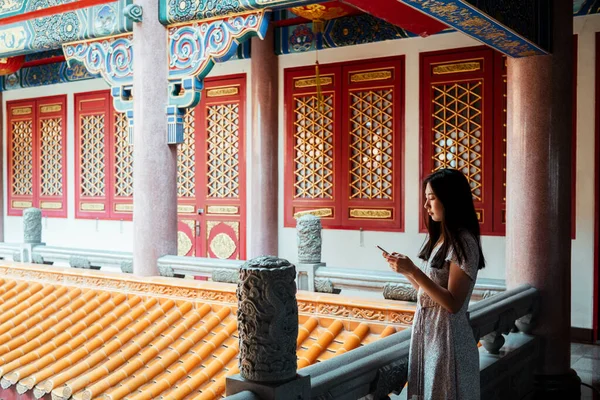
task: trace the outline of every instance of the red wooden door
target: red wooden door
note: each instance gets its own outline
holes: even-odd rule
[[[206,79],[202,102],[195,108],[194,112],[186,114],[186,129],[193,131],[193,140],[189,139],[189,133],[179,155],[179,209],[180,215],[178,241],[180,255],[229,259],[245,259],[245,148],[244,144],[245,128],[245,75],[215,79]]]

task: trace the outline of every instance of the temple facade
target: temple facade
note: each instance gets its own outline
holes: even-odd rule
[[[323,227],[323,261],[333,267],[388,271],[377,245],[415,258],[424,238],[421,178],[440,168],[460,168],[471,182],[487,265],[479,277],[504,282],[509,289],[526,282],[543,291],[545,310],[564,309],[556,316],[542,315],[559,346],[546,375],[563,375],[569,333],[587,341],[598,340],[599,295],[598,244],[598,85],[600,10],[592,1],[557,2],[556,10],[500,10],[476,1],[368,1],[240,0],[222,5],[207,1],[60,0],[3,2],[0,15],[0,62],[3,134],[2,153],[0,240],[6,243],[23,241],[23,210],[34,207],[42,210],[43,242],[50,246],[133,252],[133,273],[139,276],[158,275],[157,259],[164,255],[243,260],[270,253],[297,263],[296,220],[304,214],[320,216]]]

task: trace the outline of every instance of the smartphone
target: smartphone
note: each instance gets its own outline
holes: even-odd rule
[[[383,252],[387,254],[392,254],[390,253],[386,250],[381,247],[382,246],[377,245],[375,246]]]

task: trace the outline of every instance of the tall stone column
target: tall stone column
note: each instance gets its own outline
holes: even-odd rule
[[[542,339],[542,355],[536,378],[536,386],[542,396],[556,394],[561,398],[575,398],[579,388],[576,375],[570,368],[571,284],[571,211],[572,83],[573,32],[572,3],[566,0],[554,1],[553,47],[552,55],[512,59],[508,58],[507,195],[506,274],[508,288],[513,288],[522,283],[529,283],[541,291],[540,311],[533,333]]]
[[[278,59],[274,51],[274,33],[271,25],[264,40],[257,38],[252,38],[251,74],[252,114],[251,158],[252,162],[250,179],[251,195],[251,206],[249,214],[251,231],[248,259],[264,255],[277,255],[278,251],[278,104]]]
[[[143,9],[143,22],[133,24],[133,42],[134,60],[133,69],[134,127],[133,167],[134,171],[133,264],[133,274],[141,276],[159,275],[156,259],[164,255],[177,253],[176,146],[168,146],[166,137],[167,131],[166,109],[168,90],[167,32],[164,26],[158,22],[158,0],[135,0]]]

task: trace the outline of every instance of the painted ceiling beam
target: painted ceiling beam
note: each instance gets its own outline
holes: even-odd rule
[[[132,31],[132,22],[125,17],[123,11],[126,6],[132,3],[132,0],[119,0],[108,3],[52,15],[27,20],[7,25],[0,25],[0,58],[20,55],[61,48],[62,43],[111,36]]]
[[[435,34],[447,28],[445,24],[396,0],[380,0],[376,1],[370,0],[339,0],[342,2],[350,5],[378,18],[390,23],[419,36],[426,37]]]
[[[38,18],[59,14],[66,12],[108,3],[115,1],[113,0],[67,0],[62,4],[41,8],[35,8],[30,11],[27,10],[20,13],[9,13],[5,14],[0,11],[0,26],[28,20]],[[35,2],[25,2],[23,7],[29,5]]]
[[[176,23],[219,18],[256,11],[268,8],[270,11],[286,8],[323,2],[323,0],[229,0],[225,1],[205,0],[159,0],[159,19],[162,24],[169,25]]]

